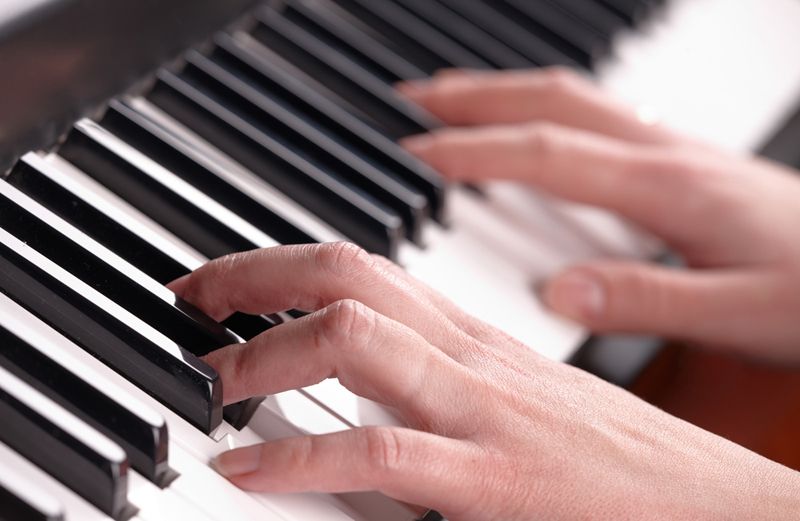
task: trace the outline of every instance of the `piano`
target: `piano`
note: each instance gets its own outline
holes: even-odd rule
[[[535,283],[569,263],[601,255],[652,257],[661,246],[631,226],[595,209],[557,202],[518,185],[450,186],[395,144],[399,138],[438,127],[442,122],[394,94],[393,82],[423,78],[446,66],[488,69],[565,65],[586,73],[649,116],[740,154],[756,151],[791,117],[800,98],[800,5],[794,0],[193,0],[117,0],[5,0],[0,8],[0,173],[0,409],[0,520],[366,520],[413,521],[421,514],[378,494],[248,494],[233,487],[211,469],[208,462],[223,450],[301,433],[319,433],[397,421],[388,410],[352,395],[333,380],[304,389],[222,407],[220,377],[199,358],[215,349],[247,339],[296,315],[292,310],[273,316],[235,315],[220,325],[170,293],[164,285],[215,257],[236,251],[282,244],[350,240],[394,260],[469,311],[511,333],[552,359],[568,360],[588,336],[584,330],[548,313],[536,298]]]

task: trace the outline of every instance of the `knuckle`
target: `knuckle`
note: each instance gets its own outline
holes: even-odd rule
[[[528,126],[524,136],[527,146],[537,166],[541,169],[560,153],[560,149],[563,148],[556,126],[550,123],[542,122],[536,122]]]
[[[373,269],[374,262],[370,255],[365,250],[354,244],[349,242],[337,242],[319,245],[315,250],[316,264],[323,270],[337,277],[346,277],[367,270]]]
[[[373,473],[373,477],[379,479],[393,474],[401,469],[404,454],[403,445],[399,432],[395,429],[388,427],[368,427],[361,430],[361,434],[369,463],[370,468]]]
[[[376,328],[376,314],[370,308],[355,300],[346,299],[334,303],[326,308],[322,321],[320,331],[321,338],[329,345],[336,346],[337,350],[348,349],[358,351],[368,346]]]
[[[569,68],[556,66],[548,68],[542,72],[543,83],[545,92],[553,96],[564,96],[572,93],[583,84],[584,80],[575,72]]]

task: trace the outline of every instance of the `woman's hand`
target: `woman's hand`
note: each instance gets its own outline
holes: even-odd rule
[[[530,72],[477,74],[449,71],[430,81],[400,85],[401,91],[455,127],[406,140],[405,146],[451,179],[471,182],[499,178],[529,183],[558,197],[609,209],[647,228],[683,256],[691,270],[679,270],[628,261],[602,260],[574,267],[551,280],[543,294],[549,306],[597,331],[644,332],[730,347],[746,353],[786,361],[800,361],[800,181],[796,173],[761,160],[731,156],[681,137],[661,127],[642,122],[635,112],[612,100],[587,81],[562,69]]]
[[[233,312],[270,313],[295,308],[313,311],[309,316],[275,327],[246,344],[229,347],[206,357],[224,379],[225,403],[306,386],[334,377],[353,392],[396,409],[409,428],[369,427],[327,435],[286,439],[224,453],[215,466],[235,484],[249,490],[277,492],[311,491],[334,492],[377,490],[402,501],[436,508],[452,520],[620,519],[790,519],[800,510],[800,480],[797,474],[733,444],[665,414],[621,390],[575,368],[549,361],[501,332],[470,316],[384,259],[374,257],[347,243],[310,246],[290,246],[239,254],[216,260],[170,286],[174,291],[221,321]]]

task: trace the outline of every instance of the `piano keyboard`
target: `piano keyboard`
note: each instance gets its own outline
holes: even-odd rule
[[[742,153],[754,149],[775,126],[800,91],[800,62],[779,57],[797,46],[800,7],[791,0],[726,2],[715,0],[585,0],[292,0],[257,4],[244,21],[209,37],[209,41],[159,70],[145,87],[119,95],[92,118],[80,119],[59,143],[21,156],[0,185],[0,406],[5,423],[0,430],[0,519],[85,520],[414,520],[418,513],[378,494],[249,494],[232,487],[208,465],[212,458],[225,450],[300,433],[325,433],[365,425],[397,423],[389,411],[351,394],[333,379],[308,388],[222,407],[220,377],[199,358],[222,346],[243,341],[292,317],[290,312],[268,317],[237,314],[219,325],[163,287],[211,258],[234,252],[277,245],[349,240],[396,261],[471,312],[509,332],[554,359],[566,360],[586,336],[580,328],[547,314],[536,298],[532,284],[568,263],[601,254],[646,257],[655,246],[625,224],[596,210],[558,203],[517,186],[447,187],[433,170],[402,151],[396,140],[442,126],[433,116],[396,95],[392,83],[423,78],[446,66],[488,69],[566,65],[591,73],[626,99],[658,109],[666,121]],[[761,56],[770,56],[774,70],[745,85],[731,82],[723,93],[706,91],[762,65]],[[702,94],[681,109],[665,92],[682,77]],[[741,103],[740,124],[719,121],[714,95]],[[738,38],[749,20],[758,29],[769,19],[777,24],[757,42]],[[696,23],[715,20],[721,38],[697,43]],[[676,65],[675,55],[690,63],[699,57],[716,56],[713,73]],[[636,48],[670,59],[657,75]],[[663,82],[668,89],[636,89]],[[24,8],[10,1],[6,13]]]

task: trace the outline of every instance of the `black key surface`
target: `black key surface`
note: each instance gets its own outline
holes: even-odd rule
[[[294,65],[318,80],[369,118],[369,123],[383,129],[391,138],[396,139],[426,132],[441,125],[433,116],[402,98],[390,86],[360,67],[346,56],[328,47],[316,37],[282,17],[277,11],[267,8],[259,11],[259,24],[252,32],[253,37]]]
[[[197,356],[204,356],[217,349],[240,342],[240,338],[186,302],[91,238],[9,185],[3,186],[0,213],[3,228],[91,287],[138,317],[165,336]],[[249,420],[255,404],[250,404],[245,408],[237,403],[236,411],[249,411],[247,418],[236,415],[234,409],[226,409],[225,416],[234,426],[243,427]]]
[[[554,8],[559,9],[571,15],[585,24],[592,27],[596,35],[607,42],[611,42],[615,35],[621,30],[625,28],[625,22],[621,17],[604,5],[596,1],[578,0],[543,0],[550,3]]]
[[[190,52],[187,58],[188,62],[180,77],[195,87],[218,100],[232,111],[250,118],[271,137],[322,171],[330,173],[399,215],[403,220],[407,238],[414,242],[421,242],[422,227],[428,216],[427,200],[421,193],[356,154],[343,143],[321,131],[311,122],[280,101],[254,88],[224,68],[195,52]]]
[[[547,39],[547,34],[528,31],[515,21],[494,10],[495,4],[481,0],[431,0],[446,6],[453,11],[463,16],[478,26],[533,62],[541,66],[561,65],[568,66],[578,66],[577,62],[552,42]]]
[[[336,12],[347,13],[345,18],[393,51],[415,65],[429,76],[439,70],[457,67],[477,69],[491,69],[493,65],[444,34],[414,13],[391,1],[383,0],[335,0],[336,6],[331,8]],[[321,0],[303,0],[313,8]]]
[[[38,252],[0,227],[0,290],[46,323],[96,357],[206,433],[210,433],[219,426],[222,420],[222,390],[218,374],[200,359]],[[0,223],[4,228],[18,212],[6,196],[0,199]],[[0,190],[7,193],[7,186],[4,182],[0,184]],[[11,207],[10,215],[4,211]]]
[[[137,403],[120,396],[113,396],[114,391],[92,377],[91,373],[66,366],[71,361],[59,355],[59,347],[54,345],[36,331],[49,328],[5,296],[0,294],[0,345],[4,346],[0,352],[0,365],[55,402],[120,445],[126,451],[132,467],[148,479],[159,485],[168,470],[168,442],[167,425],[162,417]]]
[[[402,80],[421,79],[427,76],[425,72],[392,51],[353,24],[338,16],[333,9],[327,8],[319,2],[306,2],[302,0],[294,0],[286,3],[281,13],[286,19],[314,35],[330,47],[347,56],[363,68],[384,82],[392,84]]]
[[[187,263],[186,259],[174,247],[170,249],[168,244],[154,245],[153,240],[136,227],[123,215],[110,215],[98,204],[100,198],[89,192],[77,190],[69,175],[62,172],[35,155],[27,155],[20,160],[10,174],[7,181],[120,257],[158,282],[165,285],[191,272],[197,265]],[[267,317],[236,313],[222,323],[227,328],[247,341],[277,324]],[[226,408],[226,419],[230,419]]]
[[[131,507],[127,500],[128,464],[125,453],[121,447],[0,366],[0,415],[5,423],[0,431],[0,440],[114,519],[122,519],[130,513]]]
[[[292,75],[248,47],[247,42],[240,42],[227,35],[219,35],[216,40],[217,46],[210,54],[210,59],[253,87],[271,96],[315,124],[320,131],[326,133],[366,160],[397,177],[426,196],[433,219],[442,222],[444,218],[445,202],[445,182],[438,173],[408,153],[377,130],[367,125],[327,98],[320,96],[301,79]],[[259,43],[250,43],[260,47]]]
[[[157,124],[124,103],[113,101],[100,123],[106,129],[174,174],[179,177],[281,244],[305,244],[318,242],[313,236],[299,225],[291,221],[277,210],[257,201],[234,186],[211,170],[194,157],[188,155],[179,140]]]
[[[208,258],[217,258],[233,252],[248,251],[256,248],[277,245],[276,241],[216,202],[208,196],[123,143],[103,129],[92,124],[79,124],[59,150],[59,154],[64,158]]]
[[[491,7],[508,18],[515,21],[530,32],[541,36],[547,39],[549,43],[586,68],[591,68],[595,60],[608,53],[610,41],[597,36],[592,27],[552,4],[549,0],[506,0],[499,2],[491,2]]]
[[[64,511],[58,500],[38,487],[36,483],[28,482],[23,483],[15,473],[13,468],[7,467],[0,467],[0,521],[64,521]]]
[[[443,35],[447,36],[479,56],[493,67],[503,69],[517,69],[535,67],[536,63],[501,41],[494,35],[479,27],[458,13],[446,6],[432,0],[390,0],[396,3],[398,8],[405,8],[422,18]]]
[[[154,88],[148,96],[148,100],[257,175],[366,249],[396,259],[399,244],[404,234],[401,217],[373,203],[370,199],[313,165],[266,134],[245,114],[235,114],[221,104],[173,74],[162,71]]]

